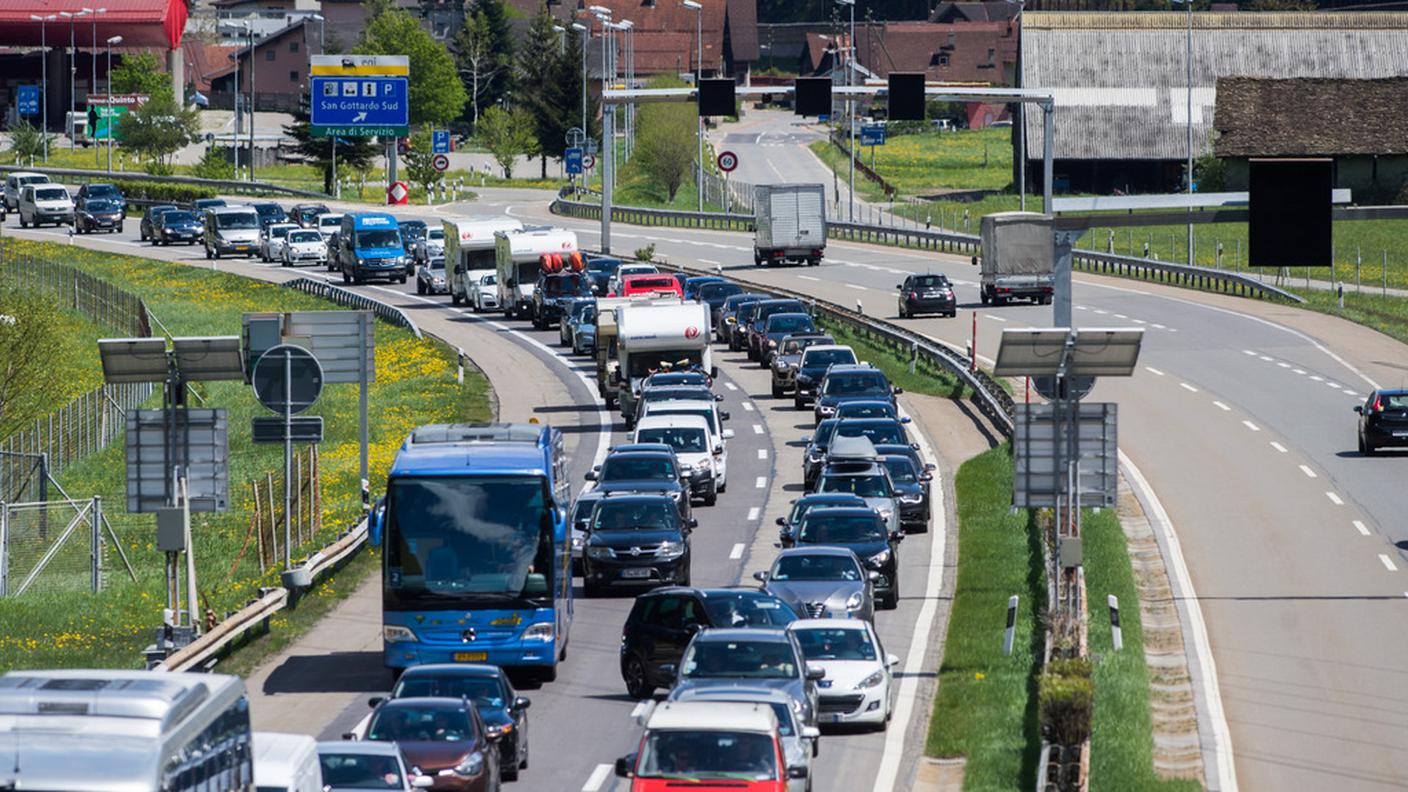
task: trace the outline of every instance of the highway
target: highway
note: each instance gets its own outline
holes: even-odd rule
[[[715,507],[695,507],[701,525],[693,534],[693,583],[698,586],[736,585],[772,561],[776,519],[801,492],[801,439],[812,430],[811,412],[795,412],[789,400],[771,400],[768,374],[739,353],[715,350],[722,377],[716,385],[737,436],[729,443],[729,486]],[[901,657],[896,720],[884,733],[850,733],[826,737],[816,765],[815,790],[892,790],[910,789],[922,750],[952,583],[953,548],[946,541],[952,498],[935,498],[934,529],[908,538],[901,549],[901,605],[877,617],[885,651]],[[532,764],[510,789],[601,792],[620,788],[609,764],[634,748],[639,732],[631,716],[638,703],[626,696],[617,663],[620,630],[632,602],[629,594],[585,601],[578,586],[568,659],[557,681],[525,692],[534,701],[530,716]],[[563,355],[555,346],[558,331],[535,332],[526,322],[504,322],[500,314],[479,316],[450,306],[448,297],[417,297],[413,283],[356,287],[406,311],[421,328],[465,349],[494,384],[504,421],[536,416],[565,430],[575,481],[603,456],[608,444],[623,440],[619,416],[604,414],[586,375],[594,371],[588,359]],[[299,732],[334,740],[367,714],[366,698],[387,691],[391,679],[380,663],[379,583],[372,579],[302,640],[249,678],[255,728]],[[74,244],[128,254],[137,254],[281,283],[295,277],[330,278],[319,268],[286,268],[243,259],[205,260],[200,247],[157,248],[137,242],[135,217],[122,235],[75,236]],[[6,225],[7,234],[58,241],[68,238],[65,229],[18,230]],[[923,437],[924,453],[941,466],[934,493],[949,485],[948,464]],[[508,207],[485,201],[472,207],[475,214],[502,212]],[[412,209],[399,214],[433,220],[434,215]]]

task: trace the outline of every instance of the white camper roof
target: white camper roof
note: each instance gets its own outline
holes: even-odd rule
[[[689,346],[707,346],[710,339],[710,326],[707,307],[698,303],[676,303],[671,305],[637,304],[622,306],[616,309],[618,334],[623,344],[639,349],[660,348],[677,348]]]
[[[536,256],[546,253],[567,253],[578,251],[576,233],[563,229],[551,228],[518,231],[500,232],[498,233],[508,240],[510,253],[515,257],[524,256]]]
[[[500,217],[461,217],[443,218],[442,225],[447,237],[455,237],[461,242],[485,242],[492,245],[496,232],[514,232],[523,230],[522,223],[514,218],[504,216]]]

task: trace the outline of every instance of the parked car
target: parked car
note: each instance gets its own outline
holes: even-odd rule
[[[700,290],[704,285],[712,283],[723,283],[724,279],[717,276],[695,276],[686,278],[683,284],[683,299],[698,301],[700,297]]]
[[[668,296],[672,295],[682,297],[682,288],[678,280],[668,273],[635,273],[620,276],[620,288],[617,294],[625,297],[643,295]]]
[[[1371,455],[1381,448],[1392,446],[1408,446],[1408,389],[1377,389],[1369,393],[1364,404],[1355,407],[1354,411],[1359,414],[1358,429],[1358,449],[1361,454]]]
[[[926,532],[930,523],[929,484],[933,476],[931,472],[917,465],[909,455],[887,454],[879,457],[887,472],[897,497],[901,529],[908,533],[919,533]]]
[[[771,377],[771,393],[774,398],[781,398],[795,388],[795,380],[800,367],[802,355],[808,347],[816,345],[833,345],[835,340],[830,336],[805,332],[800,334],[790,334],[783,337],[775,350],[769,365]]]
[[[20,192],[18,213],[21,227],[38,227],[45,223],[51,223],[55,225],[72,225],[75,217],[75,208],[74,203],[67,189],[60,185],[44,183],[26,185]]]
[[[664,494],[606,493],[596,506],[590,519],[584,544],[582,575],[585,595],[589,598],[598,596],[613,585],[622,584],[634,586],[670,584],[689,585],[691,578],[690,534],[697,523],[691,518],[682,518],[671,496]]]
[[[702,629],[759,627],[782,628],[798,618],[798,614],[775,596],[752,588],[691,588],[672,586],[655,589],[637,596],[622,630],[619,662],[621,673],[629,695],[637,699],[649,698],[657,688],[668,688],[674,684],[674,672],[692,636]]]
[[[721,309],[728,297],[745,293],[741,285],[720,279],[705,283],[699,286],[696,299],[710,308],[710,327],[716,327],[720,319]]]
[[[790,696],[795,703],[797,713],[803,725],[816,726],[817,702],[817,682],[825,676],[821,668],[808,668],[794,637],[784,629],[762,628],[710,629],[698,631],[690,642],[679,665],[674,691],[743,684],[780,690]]]
[[[203,213],[206,209],[222,208],[228,205],[224,199],[218,198],[203,198],[192,200],[192,208],[199,213]]]
[[[589,280],[584,274],[573,272],[540,273],[534,286],[531,299],[532,305],[531,311],[532,323],[535,329],[544,330],[558,322],[572,303],[580,299],[588,299],[592,297]]]
[[[390,792],[411,792],[418,789],[429,789],[436,780],[428,775],[413,773],[406,763],[399,745],[391,742],[363,742],[332,741],[317,743],[323,792],[347,792],[374,789]]]
[[[722,443],[710,446],[711,437],[706,419],[699,416],[685,415],[667,416],[657,415],[636,421],[632,440],[637,443],[658,442],[670,446],[686,472],[691,496],[701,499],[706,506],[715,506],[720,488],[726,486],[719,473],[719,469],[726,469],[726,452]]]
[[[179,209],[162,213],[159,217],[153,242],[157,245],[166,246],[179,242],[192,246],[202,241],[204,233],[204,225],[201,218],[194,212]]]
[[[445,260],[443,255],[431,257],[417,268],[416,275],[416,286],[418,294],[447,294],[449,290],[446,279]]]
[[[139,235],[140,241],[151,241],[155,244],[157,237],[156,231],[159,226],[158,219],[162,213],[176,210],[180,208],[172,204],[159,204],[146,207],[139,224]]]
[[[204,232],[204,245],[206,258],[220,258],[226,254],[241,254],[251,258],[257,253],[259,240],[259,222],[257,213],[248,206],[210,208],[206,210],[203,222]]]
[[[281,247],[280,254],[282,266],[295,266],[306,263],[326,264],[328,257],[327,246],[321,234],[317,230],[302,228],[289,231]]]
[[[301,227],[294,223],[281,222],[266,224],[262,229],[260,235],[260,256],[262,261],[266,263],[282,259],[282,248],[289,232]]]
[[[869,620],[817,619],[796,622],[788,628],[799,644],[808,667],[824,669],[826,675],[818,684],[818,722],[824,724],[862,723],[885,729],[892,715],[892,669],[899,664],[899,657],[885,652],[878,632]]]
[[[472,283],[472,291],[470,297],[472,310],[476,313],[487,311],[494,311],[499,308],[497,290],[497,276],[495,271],[489,270],[478,276]]]
[[[813,758],[819,753],[820,731],[817,727],[802,726],[795,715],[790,699],[786,694],[775,690],[741,685],[715,688],[695,688],[679,691],[667,698],[667,702],[728,702],[750,704],[765,704],[771,709],[777,721],[780,740],[786,765],[789,769],[787,792],[812,792]],[[801,779],[799,767],[806,769],[806,777]]]
[[[289,211],[291,220],[304,228],[315,228],[318,215],[332,213],[326,205],[318,203],[301,203],[293,206]]]
[[[586,538],[592,514],[598,502],[604,497],[603,493],[591,489],[578,494],[572,505],[571,512],[570,539],[572,551],[572,569],[575,576],[581,573]]]
[[[873,581],[880,573],[867,569],[851,550],[837,547],[812,546],[784,549],[779,553],[768,570],[755,573],[755,579],[764,584],[764,590],[785,602],[803,618],[852,618],[872,620],[874,616],[874,600]]]
[[[74,217],[74,229],[76,233],[83,234],[105,231],[109,233],[114,233],[122,231],[124,214],[121,207],[112,200],[105,198],[85,198],[78,201]]]
[[[593,294],[597,296],[606,296],[608,292],[608,284],[618,268],[623,263],[620,259],[608,256],[587,254],[584,261],[586,274],[590,280]]]
[[[839,420],[848,419],[882,418],[906,424],[910,422],[910,418],[900,416],[896,406],[893,402],[881,399],[871,400],[858,399],[860,400],[845,401],[838,405],[833,417]]]
[[[89,199],[100,199],[110,201],[117,206],[122,218],[126,219],[127,201],[115,184],[91,183],[81,185],[75,197],[79,202]]]
[[[749,329],[759,306],[770,298],[761,295],[758,300],[746,301],[739,305],[734,315],[735,319],[729,329],[729,337],[727,341],[730,351],[739,351],[746,350],[748,346]]]
[[[922,313],[935,313],[952,318],[956,316],[957,305],[952,285],[946,276],[941,274],[908,275],[902,284],[895,286],[899,290],[898,303],[898,314],[900,318],[910,318]]]
[[[486,725],[473,704],[459,698],[396,698],[381,702],[371,715],[366,734],[367,741],[393,743],[400,748],[408,764],[434,779],[431,789],[459,792],[497,792],[500,777],[499,754],[496,745],[503,733],[499,727]]]
[[[904,534],[889,529],[886,521],[872,508],[846,507],[825,507],[811,510],[804,517],[796,535],[796,547],[808,547],[818,545],[839,547],[853,551],[868,569],[878,573],[878,577],[871,580],[880,608],[893,609],[898,604],[899,579],[898,548]]]
[[[826,463],[814,486],[819,493],[842,493],[858,495],[865,500],[868,506],[879,514],[891,534],[900,534],[901,526],[898,510],[898,495],[872,443],[864,437],[847,437],[839,435],[846,422],[841,422],[828,450]]]
[[[659,272],[658,268],[651,264],[632,262],[630,263],[622,263],[617,266],[614,273],[609,278],[607,286],[607,296],[613,296],[621,294],[622,284],[623,279],[630,275],[639,274],[651,274]]]

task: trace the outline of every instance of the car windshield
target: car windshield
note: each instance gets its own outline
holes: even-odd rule
[[[707,432],[703,427],[657,427],[655,428],[642,428],[637,433],[636,442],[647,443],[666,443],[679,453],[704,453],[709,452]]]
[[[950,286],[948,280],[944,275],[925,275],[913,278],[910,285],[914,288],[941,288]]]
[[[838,660],[843,661],[874,661],[877,657],[876,649],[865,629],[827,628],[807,628],[794,631],[806,659],[810,661]]]
[[[427,238],[431,241],[443,242],[444,238],[444,232],[443,228],[432,228],[427,233]]]
[[[608,499],[601,501],[593,518],[592,527],[594,531],[662,530],[673,527],[674,523],[675,505],[668,499],[653,498],[648,500],[630,500]]]
[[[486,274],[480,278],[479,283],[480,285],[491,286],[497,284],[496,274]]]
[[[89,199],[85,201],[85,209],[90,212],[114,212],[118,210],[117,205],[112,201],[104,199]]]
[[[856,501],[845,503],[828,502],[823,500],[811,499],[801,499],[794,505],[789,518],[789,522],[794,525],[799,524],[807,512],[814,508],[830,506],[847,505],[863,505],[863,503]]]
[[[434,271],[443,271],[445,268],[445,258],[431,258],[427,263],[427,269]]]
[[[323,215],[318,218],[318,224],[320,228],[334,228],[340,225],[341,221],[341,215]]]
[[[817,513],[809,516],[804,522],[799,532],[799,538],[804,542],[818,544],[838,543],[843,544],[883,541],[886,537],[878,516],[873,514],[837,516]]]
[[[280,226],[276,225],[269,228],[269,234],[271,238],[286,238],[292,228],[289,226]]]
[[[387,229],[357,231],[357,243],[358,247],[369,249],[388,248],[397,248],[401,246],[400,234],[395,230]]]
[[[674,385],[684,385],[708,388],[709,384],[707,377],[702,372],[670,372],[653,375],[648,382],[651,387]]]
[[[117,197],[118,193],[114,185],[98,185],[89,185],[86,192],[86,195],[93,198],[110,196]]]
[[[54,188],[42,189],[36,189],[34,193],[36,200],[64,200],[68,198],[68,194],[65,188],[59,187]]]
[[[807,350],[804,356],[803,365],[808,368],[824,368],[836,364],[853,364],[857,361],[853,352],[848,349],[822,349],[820,350]]]
[[[694,780],[715,779],[736,779],[742,781],[765,781],[778,779],[777,752],[772,735],[752,732],[671,730],[650,732],[644,741],[635,774],[639,778]]]
[[[718,428],[715,422],[715,410],[707,408],[689,409],[672,408],[667,406],[651,408],[647,412],[648,416],[692,415],[704,418],[709,426],[711,434],[717,432]]]
[[[322,237],[318,232],[309,230],[301,231],[290,231],[287,238],[289,243],[318,243],[322,241]]]
[[[866,437],[875,445],[887,444],[894,445],[906,445],[908,441],[901,425],[895,422],[866,422],[862,423],[842,421],[837,423],[837,433],[843,437]]]
[[[813,324],[811,318],[807,316],[785,315],[777,315],[768,318],[767,330],[769,333],[788,332],[794,332],[813,329]]]
[[[862,579],[860,570],[855,561],[848,557],[836,555],[791,555],[779,558],[769,576],[771,581],[858,581]]]
[[[826,378],[825,394],[830,395],[855,396],[890,396],[889,386],[883,374],[876,372],[858,372],[830,376]]]
[[[636,277],[631,279],[625,284],[627,288],[636,289],[661,289],[673,291],[678,285],[674,278],[666,276],[660,277]]]
[[[254,229],[259,227],[258,215],[254,212],[224,213],[216,214],[216,227],[223,229]]]
[[[395,790],[405,788],[400,766],[395,756],[353,753],[324,753],[319,755],[322,784],[331,789],[346,789]]]
[[[694,642],[683,659],[682,676],[692,678],[765,678],[780,679],[797,678],[798,670],[790,643],[781,641],[710,640]]]
[[[160,219],[164,225],[174,225],[195,223],[197,220],[195,213],[184,211],[170,211],[163,214]]]
[[[262,218],[283,218],[285,214],[281,207],[274,204],[261,204],[254,207],[258,215]]]
[[[367,731],[367,740],[377,741],[455,742],[473,739],[475,735],[472,721],[463,710],[438,707],[399,706],[380,709],[373,715]]]
[[[669,457],[653,455],[621,455],[608,457],[603,463],[600,478],[603,481],[672,480],[678,477],[673,463]]]
[[[911,460],[906,457],[892,456],[884,458],[883,462],[893,482],[914,483],[918,481],[918,477]]]
[[[620,261],[615,259],[601,258],[588,258],[585,263],[587,270],[594,273],[614,273],[620,265]]]
[[[848,402],[837,407],[836,418],[894,418],[894,410],[889,403]]]
[[[402,678],[393,689],[391,698],[443,697],[459,699],[468,698],[477,705],[495,708],[507,707],[506,691],[501,681],[496,677],[456,675],[434,676],[420,674]]]
[[[402,235],[404,238],[411,240],[424,238],[427,232],[427,226],[422,222],[414,221],[401,223],[399,227]]]
[[[819,424],[813,436],[812,443],[815,447],[825,448],[829,443],[835,433],[838,421],[829,419]]]
[[[712,624],[722,627],[783,627],[796,620],[796,614],[780,601],[772,597],[754,592],[741,592],[711,593],[704,599],[704,606]]]
[[[642,391],[641,398],[647,402],[661,402],[685,400],[699,400],[710,401],[714,398],[712,393],[706,386],[693,386],[671,387],[658,385],[658,377],[651,380],[651,386]]]
[[[824,493],[841,493],[854,494],[862,498],[880,498],[892,496],[887,479],[881,475],[823,474],[817,491]]]
[[[724,282],[708,282],[699,287],[699,298],[705,302],[721,301],[730,296],[742,293],[742,288],[739,284]]]

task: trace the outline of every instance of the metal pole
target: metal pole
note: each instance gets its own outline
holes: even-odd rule
[[[703,138],[704,132],[704,124],[702,115],[697,118],[698,154],[698,212],[704,212],[703,176],[705,167]],[[696,76],[695,87],[697,92],[700,88],[702,77],[702,6],[696,9]]]
[[[1193,74],[1192,69],[1192,38],[1191,33],[1192,11],[1192,0],[1184,0],[1187,10],[1186,65],[1187,97],[1186,95],[1187,154],[1186,193],[1191,196],[1193,192],[1193,130],[1192,107]],[[1194,231],[1190,213],[1190,220],[1187,225],[1187,263],[1190,267],[1194,265]]]
[[[1054,137],[1054,105],[1049,101],[1042,104],[1043,116],[1043,212],[1050,214],[1052,210],[1052,199],[1054,171],[1054,155],[1053,151]]]
[[[284,502],[283,507],[285,555],[285,570],[291,570],[291,515],[290,511],[292,494],[292,448],[291,429],[292,407],[292,355],[285,353],[285,388],[284,392],[285,402],[284,419]]]
[[[337,139],[336,135],[332,135],[331,158],[332,174],[335,198],[340,198],[340,185],[337,176],[337,163],[336,159]]]
[[[359,467],[359,478],[364,489],[369,485],[369,468],[368,464],[369,444],[369,382],[372,372],[364,370],[359,382],[359,442],[360,446]],[[371,340],[370,314],[363,313],[359,322],[360,349],[365,361],[365,352]]]
[[[1019,211],[1026,211],[1026,126],[1025,122],[1026,108],[1025,103],[1017,103],[1020,119],[1020,127],[1017,132],[1018,177],[1019,187]],[[1023,80],[1024,54],[1023,49],[1024,41],[1022,17],[1025,3],[1020,1],[1016,18],[1018,26],[1018,49],[1017,86],[1020,90],[1023,86]]]
[[[100,590],[101,534],[101,497],[94,495],[91,501],[90,512],[90,525],[91,529],[90,544],[90,583],[92,592],[96,593]]]
[[[248,110],[250,119],[249,128],[249,141],[250,149],[248,167],[249,181],[253,182],[255,178],[254,172],[255,88],[256,84],[255,71],[255,48],[254,29],[252,24],[246,23],[249,36],[250,69]]]
[[[112,67],[112,42],[110,38],[107,43],[107,83],[106,128],[107,172],[112,173],[112,145],[114,134],[113,124],[115,117],[113,110],[111,77]]]
[[[74,25],[75,14],[68,12],[60,12],[60,16],[67,16],[70,22],[70,46],[69,50],[70,60],[69,78],[70,86],[70,106],[65,126],[70,138],[70,147],[71,151],[76,149],[75,135],[72,126],[73,116],[76,106],[76,45]]]
[[[90,56],[91,76],[88,94],[96,94],[96,76],[97,42],[96,28],[98,15],[106,12],[106,8],[92,9],[84,8],[84,12],[92,11],[92,44]],[[98,164],[99,150],[95,145],[95,168]],[[91,139],[96,131],[96,122],[93,129],[88,131]]]
[[[581,126],[584,135],[584,139],[589,136],[589,131],[587,115],[588,101],[588,90],[587,51],[590,34],[590,18],[588,18],[588,25],[585,30],[585,35],[580,41],[580,46],[582,53],[582,73]]]
[[[602,150],[603,169],[601,191],[601,224],[600,241],[602,252],[608,254],[612,251],[610,239],[615,155],[613,142],[614,132],[614,111],[603,113],[603,138],[607,143]]]
[[[240,128],[240,91],[239,87],[240,77],[240,65],[237,53],[236,55],[236,68],[233,75],[234,83],[233,99],[234,111],[234,125],[231,136],[232,142],[233,161],[235,178],[239,179],[239,139],[238,135]]]
[[[0,502],[0,599],[7,595],[9,555],[8,549],[9,545],[9,524],[10,508],[7,503]]]
[[[850,144],[848,154],[849,180],[849,218],[850,222],[855,222],[855,155],[856,143],[855,120],[855,106],[853,102],[847,99],[848,116],[847,121],[850,128]],[[855,1],[850,2],[850,33],[848,67],[848,86],[855,86],[855,61],[857,54],[857,49],[855,39]]]
[[[46,31],[48,17],[41,17],[41,81],[42,85],[41,106],[41,129],[43,145],[43,157],[45,162],[48,163],[49,145],[47,130],[47,54]]]

